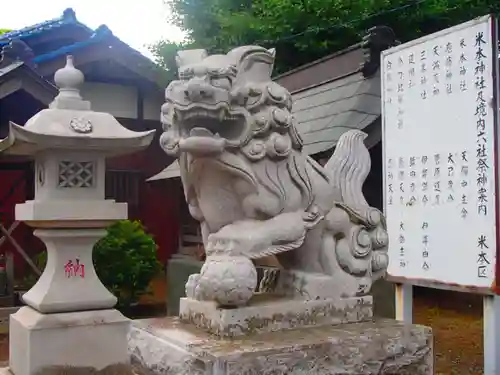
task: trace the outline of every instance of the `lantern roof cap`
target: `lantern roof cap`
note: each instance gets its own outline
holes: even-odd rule
[[[124,127],[109,113],[92,111],[90,102],[82,99],[79,89],[84,82],[84,76],[82,72],[74,67],[73,56],[67,56],[66,65],[55,73],[54,80],[59,90],[58,94],[48,108],[37,113],[22,126],[11,122],[9,136],[0,141],[0,151],[10,154],[23,155],[32,155],[38,152],[53,149],[67,149],[83,151],[88,150],[99,151],[112,155],[130,153],[146,147],[150,144],[153,139],[155,131],[135,132]]]

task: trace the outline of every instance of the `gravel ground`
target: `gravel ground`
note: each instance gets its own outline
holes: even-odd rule
[[[482,314],[482,300],[480,296],[471,294],[443,291],[431,289],[415,288],[414,297],[414,323],[422,324],[433,328],[435,343],[435,353],[436,375],[483,375],[483,341],[482,331],[483,327]]]

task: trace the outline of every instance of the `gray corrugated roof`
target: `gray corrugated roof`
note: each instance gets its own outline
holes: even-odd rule
[[[346,49],[299,67],[273,78],[273,80],[284,87],[292,93],[306,89],[306,88],[322,84],[358,72],[361,64],[365,61],[363,51],[357,44]]]
[[[359,72],[319,85],[292,94],[294,104],[292,112],[297,121],[297,128],[304,141],[304,150],[307,154],[311,155],[334,148],[341,134],[350,129],[364,129],[379,117],[381,113],[380,73],[367,79]]]

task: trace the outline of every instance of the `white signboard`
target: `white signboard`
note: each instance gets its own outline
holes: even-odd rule
[[[496,87],[494,76],[498,60],[495,54],[492,19],[487,16],[387,50],[382,55],[382,79],[385,206],[390,240],[390,256],[389,275],[394,279],[415,284],[434,285],[445,284],[490,293],[495,284],[497,254],[496,209],[496,105],[493,98]]]

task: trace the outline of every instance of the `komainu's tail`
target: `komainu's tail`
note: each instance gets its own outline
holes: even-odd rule
[[[370,207],[364,196],[362,189],[371,167],[371,160],[369,152],[363,141],[368,137],[364,132],[357,130],[350,130],[342,135],[339,140],[335,151],[325,167],[335,190],[335,196],[340,198],[326,218],[328,224],[333,233],[342,233],[335,245],[336,260],[343,270],[354,277],[357,283],[356,289],[353,293],[360,295],[368,293],[374,281],[384,275],[388,265],[387,247],[388,239],[385,219],[383,215],[378,209]]]
[[[341,202],[355,210],[369,207],[365,198],[362,190],[363,186],[371,167],[371,160],[369,152],[364,143],[367,134],[359,130],[349,130],[342,135],[338,142],[334,153],[327,163],[325,167],[329,174],[335,190],[342,198]]]

